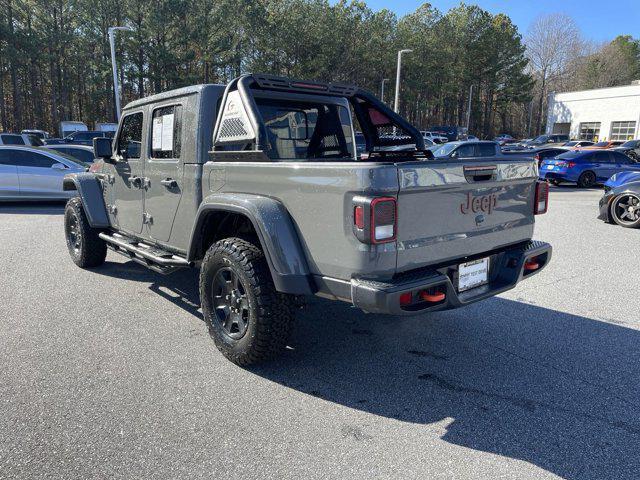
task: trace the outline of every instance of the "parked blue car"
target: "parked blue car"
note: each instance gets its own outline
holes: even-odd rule
[[[597,183],[603,183],[616,173],[628,171],[640,171],[640,164],[620,152],[608,150],[578,150],[567,152],[543,161],[539,170],[539,177],[556,185],[565,182],[575,183],[582,188],[588,188],[593,186]]]
[[[615,223],[624,227],[631,228],[636,228],[640,227],[640,171],[626,171],[614,175],[604,184],[604,194],[600,200],[599,205],[600,210],[598,218],[608,223]]]

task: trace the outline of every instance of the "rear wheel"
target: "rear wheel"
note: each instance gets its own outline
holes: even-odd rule
[[[211,336],[217,348],[230,360],[238,365],[245,366],[263,361],[280,353],[286,345],[294,318],[293,305],[289,296],[276,291],[263,252],[254,244],[239,238],[227,238],[219,241],[211,246],[204,257],[201,266],[199,286],[203,315]]]
[[[619,225],[629,228],[636,228],[640,227],[640,198],[635,194],[628,193],[620,195],[613,201],[611,209],[613,220]]]
[[[87,268],[99,266],[105,261],[107,250],[106,242],[99,238],[99,230],[90,226],[83,208],[81,199],[77,196],[68,201],[65,209],[64,220],[65,236],[68,249],[72,259],[76,265],[82,268]]]
[[[577,183],[580,188],[589,188],[594,186],[596,182],[596,176],[594,172],[590,171],[584,171],[580,176]]]

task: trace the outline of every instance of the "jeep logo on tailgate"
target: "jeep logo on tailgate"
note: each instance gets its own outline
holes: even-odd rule
[[[474,197],[471,192],[468,192],[466,202],[460,205],[460,210],[462,214],[483,212],[487,214],[491,214],[497,205],[497,201],[498,195],[494,193]]]

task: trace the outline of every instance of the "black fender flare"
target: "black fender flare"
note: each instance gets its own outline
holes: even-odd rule
[[[63,181],[63,191],[70,191],[77,190],[82,202],[90,226],[96,228],[107,228],[111,226],[104,201],[102,190],[99,178],[94,173],[84,172],[85,173],[69,174],[65,175]]]
[[[235,193],[209,195],[204,199],[199,208],[191,235],[187,257],[187,261],[195,261],[199,251],[200,237],[208,213],[219,211],[233,212],[245,216],[252,224],[259,238],[276,288],[279,292],[300,295],[310,295],[315,291],[306,259],[293,222],[287,210],[283,204],[275,199],[259,195]]]

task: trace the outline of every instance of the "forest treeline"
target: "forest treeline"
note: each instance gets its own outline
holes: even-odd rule
[[[638,65],[638,41],[626,36],[598,48],[567,40],[561,69],[543,73],[544,65],[536,64],[526,38],[505,14],[494,15],[476,6],[463,3],[445,13],[426,3],[410,14],[400,17],[388,10],[373,11],[364,1],[290,0],[52,0],[0,0],[0,128],[7,131],[38,127],[55,133],[60,120],[81,120],[89,124],[114,120],[113,86],[107,29],[118,24],[134,28],[132,32],[117,32],[117,54],[123,102],[188,84],[225,82],[239,74],[253,71],[328,81],[354,83],[379,94],[383,79],[387,79],[384,100],[392,104],[397,50],[409,47],[413,52],[404,56],[400,111],[423,129],[434,124],[465,125],[470,91],[473,86],[470,131],[484,138],[503,131],[519,135],[534,134],[543,128],[545,97],[554,86],[579,87],[580,81],[618,84],[636,76]],[[611,71],[625,68],[625,74],[611,78]],[[556,21],[557,28],[566,27],[566,21]]]

